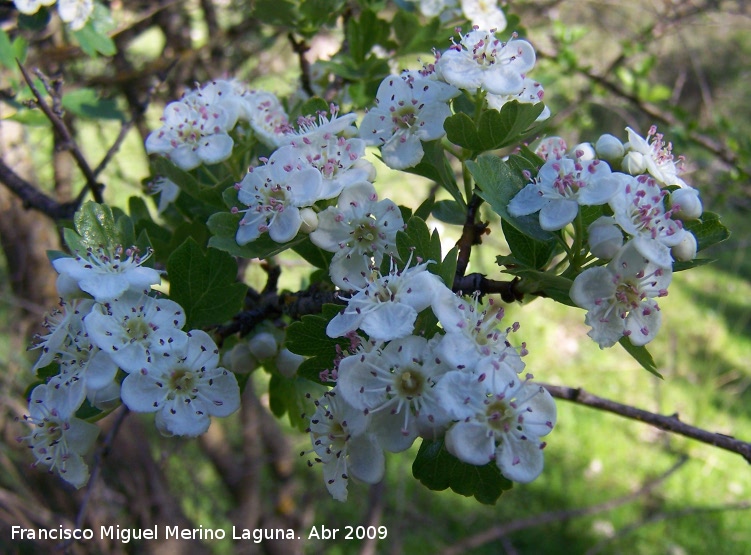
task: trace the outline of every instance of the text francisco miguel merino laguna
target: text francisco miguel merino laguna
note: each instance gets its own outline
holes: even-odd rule
[[[252,540],[258,544],[263,540],[273,540],[296,539],[297,535],[293,529],[251,529],[232,527],[231,536],[222,528],[209,528],[201,526],[197,528],[181,528],[177,526],[167,526],[138,529],[115,526],[99,526],[99,539],[108,539],[128,543],[132,540],[163,540],[173,539],[196,540],[222,540],[226,537],[235,540]],[[91,528],[68,528],[61,526],[57,528],[43,529],[25,528],[21,526],[13,525],[11,531],[11,539],[16,541],[29,540],[49,540],[54,541],[77,540],[90,540],[95,538],[95,531]]]

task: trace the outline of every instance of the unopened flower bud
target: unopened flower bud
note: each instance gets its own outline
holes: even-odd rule
[[[242,342],[235,345],[223,358],[223,363],[226,367],[230,368],[232,372],[240,374],[249,373],[258,368],[258,360],[254,357],[249,348],[247,343]]]
[[[591,143],[587,142],[577,144],[575,147],[573,147],[572,151],[576,157],[581,160],[588,161],[594,160],[596,157],[596,153],[594,148]]]
[[[696,239],[692,233],[686,231],[681,242],[671,248],[671,253],[674,259],[678,261],[691,261],[696,257],[698,245]]]
[[[625,152],[623,143],[616,136],[609,134],[602,134],[595,144],[595,150],[599,158],[609,161],[618,161],[622,159]]]
[[[248,342],[248,347],[250,352],[256,359],[261,360],[268,359],[274,356],[277,352],[278,346],[275,338],[270,332],[261,332],[252,337]]]
[[[693,220],[697,219],[702,215],[703,209],[698,190],[688,187],[674,190],[670,196],[670,201],[674,211],[672,215],[681,220]]]
[[[592,254],[601,259],[609,260],[613,258],[623,245],[623,235],[621,230],[616,224],[614,218],[605,216],[601,216],[590,225],[588,229],[588,240]]]
[[[646,161],[643,154],[633,151],[626,153],[621,163],[621,166],[624,171],[633,176],[641,175],[646,171],[647,167]]]
[[[293,353],[284,347],[279,352],[276,358],[276,366],[278,371],[285,377],[290,378],[295,375],[299,367],[305,359],[304,356]]]
[[[300,210],[300,215],[302,219],[302,223],[300,229],[304,233],[308,234],[314,231],[318,226],[318,217],[315,211],[311,207],[307,207]]]

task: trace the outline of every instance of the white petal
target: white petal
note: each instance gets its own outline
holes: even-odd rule
[[[494,455],[495,449],[494,438],[488,433],[488,429],[484,425],[474,422],[459,422],[449,429],[445,436],[445,445],[448,451],[460,460],[472,465],[483,466],[492,460]]]
[[[530,437],[524,441],[510,435],[505,436],[497,451],[497,463],[503,475],[510,480],[521,483],[529,483],[539,476],[543,469],[544,463],[543,451],[540,447],[540,441]]]
[[[509,214],[513,216],[521,216],[531,214],[538,211],[550,201],[543,196],[540,187],[537,183],[529,183],[509,202],[508,207]]]
[[[379,341],[388,341],[406,336],[412,333],[418,312],[410,306],[400,303],[388,302],[380,305],[378,309],[371,312],[363,319],[360,327],[372,339]]]
[[[382,154],[384,162],[391,168],[399,170],[416,166],[422,159],[424,152],[421,141],[414,134],[408,133],[398,133],[391,138],[382,148]]]
[[[227,159],[231,154],[234,142],[231,137],[225,133],[218,133],[201,138],[197,147],[196,152],[197,156],[206,164],[215,164]]]
[[[569,296],[576,305],[582,308],[593,309],[599,305],[599,300],[611,298],[615,294],[616,286],[613,273],[608,268],[602,267],[594,267],[586,270],[576,277],[569,292]]]
[[[349,441],[348,450],[349,456],[348,465],[348,469],[351,476],[367,484],[374,484],[380,482],[383,478],[385,470],[385,459],[383,451],[379,446],[374,437],[370,434],[352,437]]]
[[[539,217],[540,225],[544,230],[553,231],[561,229],[573,221],[578,213],[579,205],[575,200],[565,199],[553,199],[541,208]]]

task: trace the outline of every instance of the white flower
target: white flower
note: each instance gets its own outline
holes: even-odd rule
[[[240,222],[236,238],[238,244],[243,245],[255,240],[266,231],[275,242],[283,243],[292,240],[300,229],[302,222],[300,208],[311,205],[321,198],[322,186],[322,175],[316,168],[305,166],[287,150],[280,149],[273,154],[266,164],[251,169],[236,187],[239,201],[248,206],[246,210],[237,210],[246,213]]]
[[[335,387],[316,402],[316,410],[311,418],[309,430],[313,449],[317,456],[316,462],[322,463],[325,482],[328,490],[334,498],[340,501],[346,501],[348,479],[352,477],[369,484],[375,484],[383,478],[385,467],[384,455],[373,434],[367,432],[368,421],[364,413],[348,404],[338,393]]]
[[[671,143],[664,143],[662,134],[657,133],[656,126],[652,126],[645,139],[629,127],[625,129],[628,133],[627,154],[636,153],[642,155],[645,168],[648,173],[663,185],[676,185],[684,188],[686,184],[678,175],[679,169],[674,160]],[[641,173],[643,169],[631,174],[633,175]]]
[[[422,337],[411,335],[392,341],[384,346],[366,351],[362,350],[339,361],[337,388],[350,405],[365,411],[373,417],[370,428],[376,434],[382,447],[388,451],[397,452],[408,449],[419,435],[425,435],[446,425],[450,420],[450,416],[442,407],[435,388],[441,376],[453,368],[440,359],[436,348],[443,336],[437,335],[430,342]]]
[[[609,203],[617,223],[628,234],[633,236],[635,245],[641,254],[656,264],[666,268],[671,267],[672,259],[669,248],[678,244],[682,241],[686,232],[682,227],[682,222],[671,219],[672,212],[665,210],[664,201],[667,191],[661,189],[656,180],[646,175],[642,175],[636,178],[622,174],[613,174],[618,176],[621,184],[619,192],[611,198]]]
[[[93,296],[96,301],[103,302],[116,298],[129,291],[138,292],[149,290],[150,286],[161,282],[161,275],[156,269],[141,266],[151,255],[150,250],[145,256],[141,256],[137,248],[133,247],[125,249],[119,246],[112,250],[101,248],[93,249],[89,248],[84,256],[79,253],[74,257],[62,257],[52,261],[52,265],[59,274],[57,283],[58,291],[61,295],[71,292],[77,288]]]
[[[349,139],[328,134],[318,137],[314,136],[312,140],[306,140],[290,144],[281,148],[276,152],[274,156],[287,156],[291,158],[297,158],[320,172],[322,177],[322,184],[321,199],[328,199],[336,197],[347,187],[360,181],[367,180],[375,173],[372,164],[362,157],[365,155],[365,144],[363,140],[355,138]]]
[[[458,421],[446,432],[445,445],[449,452],[466,463],[481,466],[494,460],[504,476],[510,480],[523,483],[532,482],[542,471],[544,463],[542,450],[546,444],[539,439],[551,431],[556,421],[556,406],[550,394],[542,386],[531,384],[529,375],[523,380],[513,373],[508,374],[505,381],[499,381],[493,386],[475,375],[461,372],[452,372],[445,375],[438,386],[444,405]]]
[[[661,267],[645,258],[639,251],[633,241],[629,241],[607,266],[589,268],[576,277],[571,288],[570,297],[575,304],[588,310],[584,323],[593,327],[588,334],[601,348],[610,347],[626,335],[635,346],[642,346],[654,339],[661,325],[661,315],[655,298],[666,296],[668,287],[672,278],[672,269]]]
[[[14,3],[17,9],[22,13],[28,15],[32,15],[36,13],[42,6],[50,6],[54,4],[57,0],[14,0]]]
[[[513,38],[507,43],[501,42],[491,32],[475,29],[462,37],[460,44],[452,46],[437,62],[437,69],[446,81],[455,86],[473,93],[479,89],[495,95],[515,95],[520,93],[524,87],[524,77],[534,66],[536,59],[535,51],[529,42]]]
[[[598,160],[586,161],[565,157],[558,159],[550,159],[541,167],[535,180],[527,185],[509,202],[508,209],[512,216],[521,216],[540,211],[539,217],[540,225],[545,230],[560,230],[576,218],[580,205],[598,205],[605,204],[618,191],[619,183],[617,179],[611,178],[611,170],[607,164]]]
[[[591,253],[598,258],[610,260],[614,257],[623,245],[623,234],[620,228],[618,227],[614,218],[609,216],[601,216],[588,227],[588,241]]]
[[[67,23],[71,30],[78,30],[84,27],[93,11],[94,7],[94,0],[59,0],[57,8],[60,16],[63,21]]]
[[[46,316],[42,325],[48,330],[47,334],[36,336],[36,342],[29,350],[40,348],[42,353],[32,369],[35,372],[51,363],[59,353],[64,351],[79,335],[83,334],[83,319],[89,312],[94,303],[92,299],[73,299],[69,301],[60,301],[61,310],[56,310]]]
[[[542,85],[538,82],[532,79],[525,77],[522,83],[522,87],[519,92],[505,95],[487,94],[486,100],[489,107],[496,110],[501,110],[504,104],[511,101],[516,100],[521,103],[537,104],[543,101],[544,95],[544,91]],[[546,105],[541,113],[535,121],[544,121],[550,117],[551,111]]]
[[[181,348],[187,343],[187,336],[181,329],[185,322],[185,315],[181,306],[173,301],[166,299],[157,299],[144,295],[130,293],[107,303],[96,304],[84,320],[85,327],[94,344],[110,355],[120,368],[126,372],[137,372],[144,368],[148,368],[171,351]]]
[[[453,17],[458,10],[456,9],[458,5],[458,0],[407,0],[411,2],[418,3],[420,12],[427,17],[441,16],[441,19]]]
[[[291,129],[287,115],[278,99],[274,94],[264,91],[250,91],[244,96],[245,104],[243,119],[247,119],[251,127],[258,138],[263,144],[269,147],[276,148],[287,142],[286,133]]]
[[[501,377],[522,372],[525,366],[518,351],[508,342],[508,333],[518,328],[518,323],[502,332],[498,327],[504,315],[503,307],[495,306],[491,298],[488,308],[482,310],[477,295],[470,301],[458,295],[443,296],[443,302],[433,302],[433,310],[446,332],[438,351],[439,357],[445,360],[452,366],[468,372],[483,375],[492,382]]]
[[[297,131],[289,127],[282,140],[282,144],[304,143],[308,144],[338,136],[351,137],[357,135],[357,130],[354,124],[358,114],[352,113],[339,116],[339,107],[332,103],[329,108],[329,113],[321,111],[314,115],[300,116],[297,121]]]
[[[498,5],[498,0],[461,0],[461,8],[464,15],[472,24],[481,26],[482,28],[491,29],[495,32],[501,32],[507,27],[507,21],[503,11]]]
[[[366,144],[380,146],[384,162],[393,169],[403,169],[417,165],[425,154],[421,142],[438,139],[445,134],[443,126],[445,119],[452,114],[447,101],[459,94],[458,89],[434,79],[416,78],[412,76],[401,77],[392,75],[385,78],[380,85],[376,97],[376,106],[367,112],[360,125],[360,135]]]
[[[195,437],[207,431],[210,424],[210,416],[227,417],[240,407],[240,391],[234,374],[219,366],[218,348],[208,334],[200,330],[193,330],[187,334],[187,342],[181,347],[174,345],[162,356],[156,357],[150,365],[128,375],[122,383],[122,401],[132,410],[138,412],[156,412],[156,425],[162,433]]]
[[[680,261],[688,261],[692,260],[696,257],[698,246],[695,236],[691,233],[687,232],[681,242],[671,248],[671,253],[675,260]]]
[[[61,395],[53,388],[47,385],[39,385],[32,391],[29,403],[29,415],[23,417],[32,427],[32,431],[29,435],[17,438],[28,443],[36,459],[35,465],[43,464],[77,488],[84,486],[89,479],[89,472],[83,457],[92,447],[100,430],[97,426],[74,417],[72,413],[62,411],[58,408],[63,400]]]
[[[204,163],[213,165],[230,157],[234,142],[228,133],[231,116],[219,105],[212,106],[195,102],[196,97],[189,97],[183,101],[172,102],[165,107],[162,127],[148,135],[145,144],[148,154],[158,153],[165,156],[183,170],[190,170]]]
[[[159,198],[157,210],[159,214],[163,213],[169,205],[175,201],[179,195],[180,191],[179,186],[167,178],[159,176],[148,185],[149,193],[153,195],[160,194]]]
[[[412,333],[418,313],[430,306],[440,291],[446,289],[440,278],[426,270],[427,262],[398,272],[393,262],[389,275],[378,276],[349,299],[347,306],[328,323],[326,332],[329,337],[341,337],[361,328],[373,341],[387,341],[406,336]]]
[[[388,199],[378,201],[374,187],[369,182],[362,182],[351,186],[343,191],[339,198],[337,207],[329,207],[318,215],[318,228],[310,234],[311,241],[320,248],[335,253],[329,270],[333,283],[343,289],[367,286],[371,266],[379,267],[385,255],[394,254],[396,233],[404,228],[404,223],[400,212],[394,202]]]

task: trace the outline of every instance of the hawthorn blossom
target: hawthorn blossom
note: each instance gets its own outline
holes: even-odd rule
[[[504,95],[486,94],[486,100],[489,108],[500,111],[505,104],[514,100],[527,104],[537,104],[542,102],[544,97],[544,91],[542,85],[538,82],[532,79],[525,77],[520,91],[513,94]],[[544,121],[550,117],[551,111],[546,105],[535,121]]]
[[[297,120],[297,129],[289,127],[282,140],[282,144],[309,144],[321,139],[327,140],[332,137],[353,137],[358,133],[354,124],[357,119],[357,114],[353,113],[339,115],[339,105],[331,103],[328,112],[320,111],[313,115],[300,116]]]
[[[384,454],[374,435],[367,431],[368,419],[362,411],[348,404],[336,387],[326,393],[316,403],[316,410],[310,420],[309,432],[317,462],[322,463],[326,486],[333,498],[339,501],[346,501],[348,480],[352,477],[368,484],[378,483],[383,477],[385,469],[385,459]]]
[[[291,129],[288,117],[279,100],[274,94],[266,91],[250,91],[244,96],[245,107],[243,119],[247,119],[256,136],[265,145],[272,148],[276,148],[287,143],[286,133]]]
[[[55,4],[56,0],[14,0],[14,4],[19,11],[20,12],[27,15],[32,15],[38,12],[42,6],[51,6]]]
[[[534,151],[536,155],[543,159],[545,161],[552,159],[554,160],[563,158],[568,148],[566,141],[562,138],[557,136],[549,136],[540,140]]]
[[[539,211],[539,222],[543,229],[552,231],[562,229],[576,218],[580,205],[601,205],[607,203],[619,189],[619,181],[611,176],[611,171],[608,165],[598,160],[584,161],[579,158],[564,157],[556,159],[549,158],[538,172],[537,178],[527,185],[509,202],[508,211],[513,216],[523,216]]]
[[[227,417],[240,407],[240,390],[234,374],[219,365],[218,347],[207,333],[200,330],[193,330],[187,334],[187,342],[182,345],[171,344],[163,356],[155,357],[151,364],[129,374],[123,381],[121,395],[123,403],[135,412],[156,412],[156,427],[167,435],[178,435],[194,437],[204,433],[209,429],[211,416]]]
[[[628,142],[626,146],[626,157],[636,158],[632,161],[639,169],[631,175],[636,175],[641,173],[645,170],[663,186],[676,185],[680,187],[688,186],[683,180],[678,177],[679,167],[674,160],[671,143],[666,143],[663,139],[663,135],[657,132],[657,128],[653,124],[645,139],[629,127],[626,128],[628,135]],[[644,169],[640,169],[643,163]]]
[[[336,197],[347,187],[361,181],[372,179],[375,174],[375,170],[370,162],[365,159],[365,143],[362,139],[340,137],[327,133],[322,136],[290,144],[281,148],[274,155],[300,159],[305,164],[316,169],[321,173],[322,181],[322,190],[320,194],[322,199],[328,199]]]
[[[703,207],[700,199],[698,190],[688,186],[683,188],[675,190],[670,193],[670,198],[671,212],[682,221],[685,220],[695,220],[700,218],[703,212]]]
[[[95,301],[89,299],[73,299],[69,301],[61,300],[60,305],[61,309],[52,312],[46,316],[42,326],[49,331],[45,334],[38,334],[34,345],[30,346],[28,350],[41,349],[41,355],[33,367],[33,372],[50,364],[60,352],[64,351],[77,337],[83,333],[83,319],[89,312]]]
[[[453,372],[446,374],[438,386],[443,404],[457,422],[446,432],[445,443],[447,450],[465,463],[481,466],[494,461],[507,479],[524,484],[533,481],[542,471],[544,463],[543,450],[546,444],[539,439],[551,431],[556,421],[556,406],[551,396],[544,387],[530,383],[531,375],[521,380],[515,373],[509,372],[505,378],[492,384],[475,375],[461,372]]]
[[[311,241],[320,248],[335,253],[329,268],[329,273],[334,284],[343,289],[366,287],[372,266],[379,267],[385,255],[395,254],[395,241],[397,232],[404,229],[404,222],[396,204],[388,199],[378,201],[374,186],[367,182],[360,182],[344,190],[340,196],[336,207],[329,207],[318,215],[318,226],[310,235]]]
[[[435,386],[445,373],[455,369],[441,359],[436,348],[443,336],[437,335],[429,341],[422,337],[409,335],[374,349],[362,350],[339,361],[337,386],[341,395],[354,407],[363,410],[373,418],[370,428],[378,437],[380,445],[387,451],[400,452],[410,447],[419,434],[428,434],[448,424],[451,418],[441,405]]]
[[[625,336],[636,346],[642,346],[654,339],[661,325],[661,315],[656,298],[665,297],[672,277],[672,270],[656,264],[643,256],[633,240],[627,243],[607,266],[590,267],[575,278],[570,291],[570,297],[575,304],[588,310],[584,322],[593,328],[587,333],[601,348],[610,347]]]
[[[446,133],[443,127],[445,119],[452,115],[447,101],[459,94],[459,89],[436,80],[408,75],[403,77],[391,75],[385,78],[379,86],[375,100],[376,106],[370,109],[363,118],[360,127],[360,136],[367,144],[380,146],[384,162],[393,169],[403,169],[415,166],[420,162],[424,153],[422,142],[438,139]]]
[[[31,433],[17,439],[28,444],[36,459],[34,466],[41,464],[49,468],[50,472],[55,472],[62,478],[77,488],[84,486],[89,479],[89,470],[82,457],[92,448],[100,429],[95,425],[77,418],[72,413],[59,409],[63,396],[52,387],[44,384],[34,388],[29,399],[28,414],[23,417],[32,427]]]
[[[407,0],[418,5],[419,10],[424,16],[431,17],[440,16],[442,21],[448,20],[459,14],[458,4],[458,0]]]
[[[492,29],[496,32],[501,32],[507,27],[507,21],[504,12],[498,5],[498,0],[460,0],[461,9],[465,17],[474,25],[478,25],[484,28]]]
[[[59,390],[65,396],[66,402],[70,404],[73,412],[79,408],[87,398],[93,406],[110,406],[114,401],[119,400],[119,383],[115,382],[118,366],[108,354],[86,340],[88,336],[84,336],[67,350],[60,353],[60,372],[48,381],[47,385]]]
[[[493,95],[515,95],[522,92],[526,75],[534,66],[536,59],[535,51],[529,42],[513,38],[505,43],[496,38],[492,32],[475,27],[472,31],[463,36],[459,44],[455,44],[441,56],[436,65],[439,72],[447,83],[474,94],[479,88]]]
[[[679,244],[683,239],[686,232],[682,226],[682,222],[672,219],[672,210],[665,210],[664,199],[669,192],[661,189],[655,178],[645,175],[635,177],[619,174],[621,185],[620,191],[610,199],[609,205],[613,211],[613,216],[620,227],[628,234],[634,237],[633,242],[641,254],[656,264],[666,268],[671,267],[672,259],[669,248]]]
[[[85,256],[78,253],[73,257],[60,257],[51,262],[58,274],[57,287],[61,295],[72,294],[78,289],[90,294],[95,300],[102,302],[116,298],[129,291],[142,292],[161,282],[160,271],[142,265],[152,255],[150,250],[143,257],[135,246],[125,249],[121,245],[112,249],[98,248],[88,248]]]
[[[84,321],[87,332],[94,344],[107,353],[123,371],[130,373],[149,367],[176,349],[182,348],[187,342],[187,334],[181,330],[185,322],[185,312],[179,304],[167,299],[156,299],[143,294],[130,293],[106,303],[96,303]]]
[[[482,310],[478,297],[474,296],[471,301],[454,294],[443,297],[443,302],[434,302],[434,312],[446,332],[439,347],[438,356],[449,364],[461,370],[482,375],[491,382],[510,373],[520,373],[526,367],[519,353],[508,341],[508,334],[518,328],[518,324],[504,330],[498,328],[505,313],[502,307],[494,304],[491,298],[488,307]]]
[[[161,215],[167,208],[167,207],[175,201],[179,195],[180,191],[179,186],[172,181],[165,177],[159,176],[154,179],[148,186],[148,193],[154,195],[159,194],[159,198],[157,212]]]
[[[263,233],[268,232],[272,240],[282,243],[292,240],[298,232],[302,223],[300,208],[310,206],[322,197],[322,175],[316,168],[304,165],[288,151],[281,149],[274,153],[264,165],[250,169],[249,173],[234,187],[238,190],[238,200],[249,207],[243,210],[234,209],[233,212],[244,212],[236,237],[238,244],[243,245],[255,240]]]
[[[202,164],[213,164],[223,161],[230,156],[234,143],[228,132],[234,124],[231,115],[219,105],[209,105],[194,101],[195,97],[190,96],[186,99],[170,103],[165,108],[161,119],[163,123],[161,127],[148,135],[145,144],[148,154],[160,154],[171,160],[175,165],[184,170],[190,170]]]
[[[358,329],[363,330],[374,341],[388,341],[412,334],[418,313],[427,308],[443,290],[448,290],[439,277],[427,271],[427,262],[398,271],[392,260],[392,269],[384,277],[377,273],[375,278],[364,287],[360,288],[349,300],[347,306],[328,323],[326,332],[329,337],[341,337]]]
[[[75,31],[79,30],[85,26],[94,9],[94,4],[93,0],[59,0],[57,8],[61,19],[68,24],[71,30]]]

